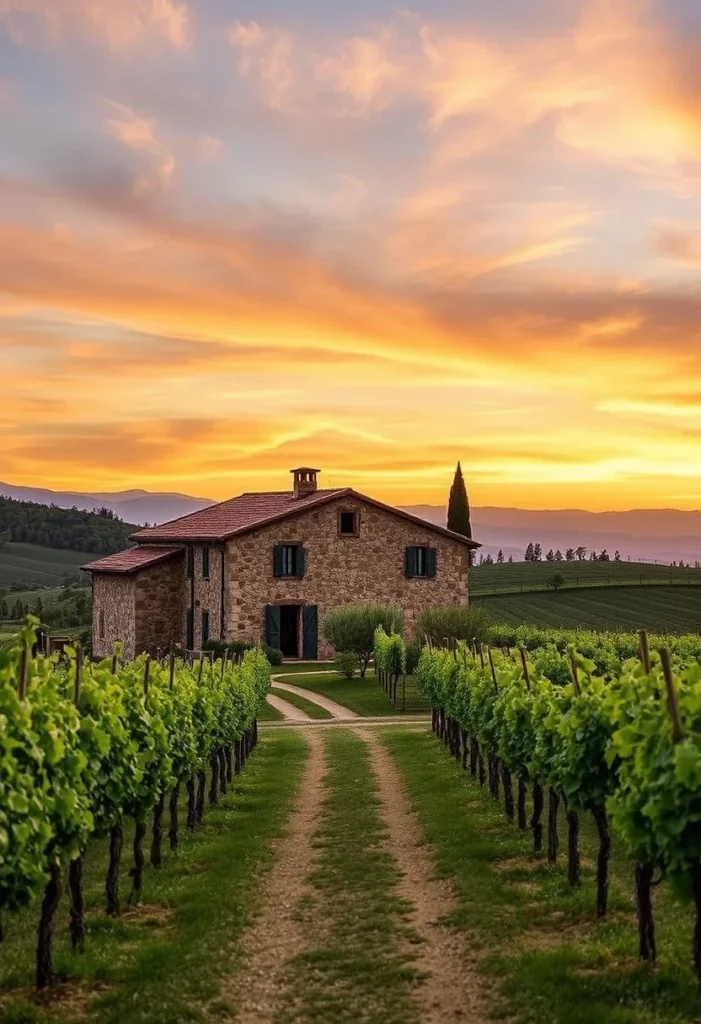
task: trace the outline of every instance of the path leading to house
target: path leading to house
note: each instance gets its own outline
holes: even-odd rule
[[[271,684],[275,689],[289,692],[305,699],[325,709],[336,719],[350,720],[357,719],[358,715],[345,706],[314,691],[289,683],[280,681],[280,675],[286,674],[282,673],[271,676]],[[317,672],[308,674],[319,675],[333,675],[333,672]]]
[[[477,971],[477,958],[467,949],[463,936],[446,926],[445,922],[456,909],[456,902],[450,882],[438,879],[430,852],[422,840],[418,821],[411,809],[392,758],[376,733],[356,731],[368,745],[371,764],[377,780],[383,818],[388,830],[386,847],[396,863],[400,876],[397,892],[410,906],[410,922],[423,941],[413,949],[414,966],[427,980],[413,992],[420,1009],[422,1024],[430,1024],[463,1020],[476,1024],[487,1019],[487,1007]]]
[[[262,912],[243,941],[247,958],[243,970],[223,985],[222,995],[242,1024],[348,1024],[360,1020],[410,1024],[457,1024],[460,1020],[480,1024],[488,1018],[485,992],[476,968],[476,958],[463,937],[445,923],[457,909],[451,884],[437,879],[435,866],[392,759],[380,736],[359,717],[351,725],[318,732],[309,721],[298,728],[311,748],[300,793],[286,837],[279,843],[264,895]],[[384,725],[393,728],[400,723],[384,720]]]
[[[261,912],[243,939],[243,969],[222,985],[221,996],[236,1012],[236,1020],[242,1024],[270,1024],[284,1007],[287,998],[284,977],[289,962],[305,948],[306,942],[298,907],[309,891],[308,879],[316,860],[313,842],[323,795],[323,778],[325,766],[324,748],[321,736],[315,732],[305,734],[309,750],[303,779],[285,836],[274,847],[275,863],[267,879]]]
[[[278,711],[284,718],[287,723],[291,724],[295,724],[311,722],[313,720],[303,710],[299,709],[287,701],[268,692],[267,699],[267,703]]]

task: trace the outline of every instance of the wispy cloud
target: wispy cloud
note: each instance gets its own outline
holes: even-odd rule
[[[64,45],[72,38],[81,37],[94,40],[117,52],[148,45],[160,40],[179,50],[185,50],[190,44],[191,19],[188,5],[180,0],[61,0],[3,0],[0,4],[0,25],[4,25],[15,43],[22,45],[37,43]]]

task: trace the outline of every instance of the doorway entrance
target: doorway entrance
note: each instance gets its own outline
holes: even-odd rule
[[[285,658],[299,658],[299,626],[301,605],[281,605],[280,610],[280,648]]]

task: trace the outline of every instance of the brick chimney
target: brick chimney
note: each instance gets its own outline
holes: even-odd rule
[[[306,467],[302,467],[289,471],[293,474],[294,480],[294,499],[302,498],[315,493],[317,490],[317,475],[321,470]]]

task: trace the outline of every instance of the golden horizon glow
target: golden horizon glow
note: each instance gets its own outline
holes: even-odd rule
[[[455,464],[460,458],[473,505],[604,510],[646,507],[701,508],[701,178],[701,95],[695,64],[701,30],[693,0],[575,0],[556,9],[545,0],[488,10],[450,0],[401,12],[370,0],[355,14],[272,0],[262,21],[252,0],[232,8],[221,0],[5,0],[0,9],[0,341],[0,481],[89,493],[144,488],[222,499],[245,490],[286,488],[294,464],[320,465],[322,486],[349,486],[397,504],[445,504]]]

